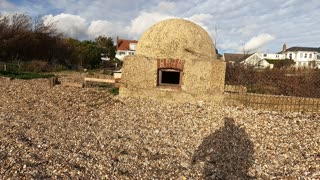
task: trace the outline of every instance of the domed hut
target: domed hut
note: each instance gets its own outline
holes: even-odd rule
[[[225,64],[224,60],[218,60],[215,47],[209,35],[204,29],[192,22],[182,19],[169,19],[160,22],[149,28],[142,36],[138,42],[136,51],[136,55],[125,57],[122,69],[122,84],[120,88],[120,97],[138,97],[177,102],[217,101],[221,101],[223,98],[225,75]]]

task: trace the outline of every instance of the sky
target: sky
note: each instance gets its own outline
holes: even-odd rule
[[[15,13],[24,13],[34,17],[42,17],[45,23],[54,23],[57,30],[63,33],[67,36],[79,39],[93,39],[99,35],[110,36],[114,38],[118,36],[122,39],[134,39],[138,40],[145,30],[154,24],[162,20],[172,18],[183,18],[191,21],[199,25],[205,29],[214,41],[220,53],[249,51],[254,52],[275,53],[281,51],[283,43],[286,43],[288,48],[293,46],[320,47],[320,0],[176,0],[174,1],[166,0],[60,0],[0,0],[0,14],[5,15]]]

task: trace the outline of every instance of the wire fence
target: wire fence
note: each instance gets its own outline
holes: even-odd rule
[[[248,93],[267,94],[275,95],[292,96],[301,97],[316,98],[320,98],[320,69],[306,69],[308,68],[300,69],[291,68],[281,69],[268,69],[258,70],[250,67],[238,66],[234,66],[228,65],[226,72],[226,85],[233,85],[242,86],[246,88]]]
[[[228,65],[226,72],[226,85],[225,90],[226,94],[227,104],[232,105],[241,104],[255,108],[270,110],[291,111],[301,111],[320,112],[320,69],[306,69],[308,68],[300,69],[289,68],[277,69],[255,69],[251,67],[237,66]]]

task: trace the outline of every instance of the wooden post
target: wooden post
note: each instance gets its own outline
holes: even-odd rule
[[[49,84],[50,88],[51,88],[57,84],[58,80],[58,78],[56,77],[51,77],[53,78],[49,78]]]
[[[53,79],[51,78],[47,79],[49,80],[49,87],[52,88],[53,86]]]

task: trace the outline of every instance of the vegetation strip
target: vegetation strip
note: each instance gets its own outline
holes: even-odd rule
[[[8,77],[12,78],[23,79],[33,79],[44,78],[48,78],[55,77],[55,75],[51,74],[45,74],[24,72],[19,72],[5,71],[1,71],[0,69],[0,76]]]

